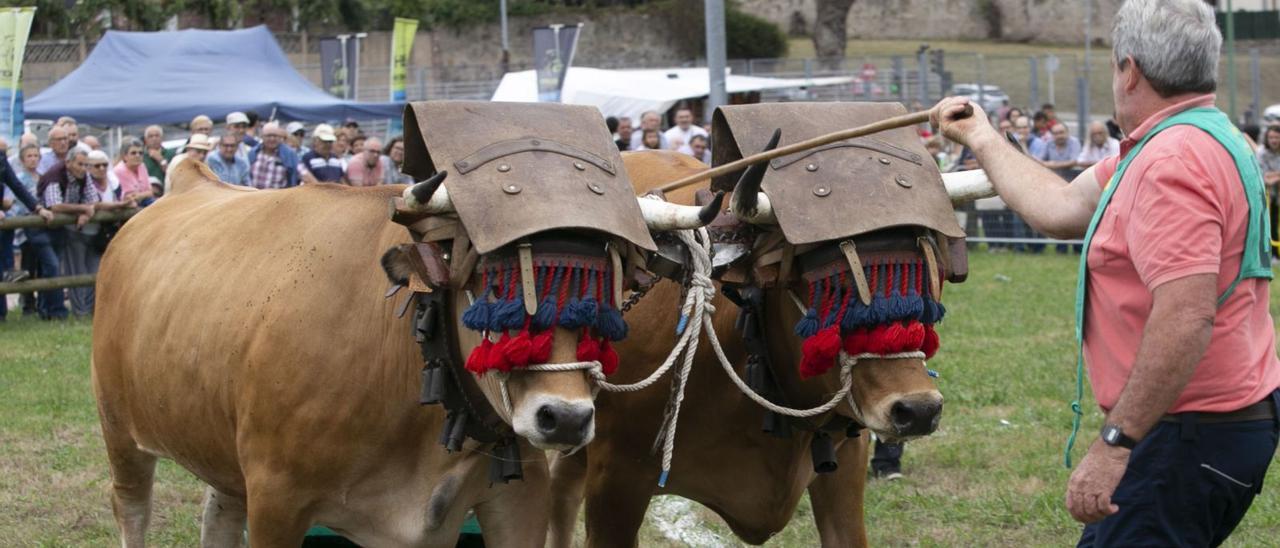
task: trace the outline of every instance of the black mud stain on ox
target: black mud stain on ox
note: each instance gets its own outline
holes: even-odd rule
[[[430,498],[427,511],[426,522],[427,530],[433,531],[442,526],[446,516],[456,497],[458,490],[458,479],[451,475],[446,475],[440,481]]]

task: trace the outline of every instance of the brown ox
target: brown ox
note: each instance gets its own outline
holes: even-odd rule
[[[833,473],[815,474],[810,455],[811,432],[798,431],[788,440],[761,432],[762,409],[739,391],[723,373],[707,344],[700,346],[686,390],[676,441],[673,466],[665,489],[658,487],[660,456],[650,452],[668,396],[660,391],[601,394],[597,400],[597,440],[582,453],[556,459],[551,468],[557,505],[552,520],[551,545],[568,547],[578,509],[585,494],[587,544],[591,546],[634,546],[651,496],[670,493],[702,503],[722,517],[739,537],[753,544],[762,543],[789,523],[802,494],[807,488],[823,546],[865,546],[863,511],[868,436],[846,439],[844,432],[835,433],[839,466]],[[920,359],[861,360],[853,370],[852,398],[859,409],[842,404],[835,412],[859,419],[871,430],[888,438],[907,438],[933,431],[943,400]],[[766,290],[766,329],[775,374],[792,407],[813,407],[827,400],[840,386],[835,368],[823,376],[803,381],[796,372],[801,340],[791,332],[800,315],[783,290]],[[661,282],[627,315],[635,333],[646,333],[646,338],[634,337],[618,349],[628,365],[615,382],[634,382],[656,369],[675,339],[680,288],[672,282]],[[705,165],[683,154],[666,152],[642,152],[623,155],[638,193],[704,169]],[[728,356],[742,376],[745,344],[734,324],[740,309],[721,295],[715,301],[714,325]],[[688,189],[667,195],[672,202],[693,203],[693,191]],[[810,428],[821,426],[830,415],[801,421]]]
[[[361,544],[452,546],[468,509],[474,509],[492,545],[541,546],[547,522],[547,476],[540,448],[569,449],[590,440],[591,391],[582,371],[512,375],[509,383],[516,423],[537,424],[518,431],[527,461],[523,482],[490,485],[488,447],[469,441],[453,454],[439,447],[444,409],[418,404],[423,358],[411,332],[411,317],[396,318],[396,299],[383,299],[389,282],[378,262],[386,249],[409,240],[405,228],[388,220],[387,203],[405,187],[354,188],[319,184],[279,191],[258,191],[221,184],[205,165],[188,161],[174,170],[174,192],[139,214],[121,230],[103,259],[98,277],[92,374],[113,483],[113,507],[125,547],[143,547],[157,456],[172,459],[208,484],[202,531],[205,546],[239,546],[247,520],[250,542],[255,548],[298,546],[310,525],[323,523]],[[560,329],[555,336],[551,362],[573,361],[577,334]],[[569,433],[543,429],[549,411],[578,418]],[[479,335],[458,329],[464,351],[477,343]],[[462,291],[453,291],[455,321],[461,312]]]

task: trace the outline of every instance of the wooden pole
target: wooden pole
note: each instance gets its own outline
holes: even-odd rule
[[[743,169],[748,166],[835,142],[908,126],[929,122],[929,111],[922,111],[893,117],[873,123],[827,134],[765,152],[759,153],[676,180],[660,187],[661,191],[668,192],[706,180]],[[962,118],[973,114],[971,105]]]
[[[0,295],[20,293],[28,293],[51,290],[95,285],[96,274],[84,274],[80,275],[50,278],[40,278],[14,283],[0,283]]]
[[[42,218],[36,215],[28,215],[12,217],[6,217],[0,220],[0,230],[9,230],[23,228],[49,228],[76,224],[76,216],[61,213],[57,213],[51,221],[47,222]],[[91,218],[90,222],[114,222],[129,219],[141,209],[125,209],[123,210],[113,210],[98,212]]]

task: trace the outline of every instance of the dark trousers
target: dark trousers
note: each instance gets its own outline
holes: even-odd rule
[[[25,242],[20,246],[21,252],[20,268],[27,271],[33,279],[41,276],[37,254],[30,242]],[[23,293],[20,297],[23,314],[26,315],[37,316],[36,296],[32,293]]]
[[[1119,512],[1084,528],[1078,547],[1132,546],[1191,547],[1216,546],[1224,542],[1246,513],[1256,495],[1261,492],[1263,479],[1276,450],[1280,424],[1275,420],[1209,424],[1187,420],[1180,423],[1159,422],[1131,453],[1127,469],[1112,499],[1119,508]],[[1268,397],[1280,412],[1280,393],[1280,389]]]
[[[54,230],[38,229],[26,229],[28,242],[38,264],[41,277],[51,278],[59,276],[59,256],[58,247],[63,242],[60,238],[61,229]],[[65,302],[65,292],[61,289],[40,291],[37,303],[37,310],[41,318],[52,319],[67,318],[68,312]]]
[[[873,456],[871,463],[873,469],[882,469],[886,467],[900,467],[900,460],[903,453],[904,443],[887,443],[878,439],[874,446]]]
[[[0,233],[0,274],[10,271],[14,268],[14,252],[13,248],[14,230],[2,230]],[[6,318],[7,313],[7,295],[0,293],[0,319]]]

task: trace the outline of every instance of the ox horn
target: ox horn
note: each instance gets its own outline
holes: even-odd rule
[[[636,197],[647,227],[652,231],[662,231],[696,229],[710,224],[719,213],[723,203],[724,192],[717,192],[715,196],[711,202],[702,207],[673,204],[659,199],[648,197]]]
[[[752,224],[778,224],[768,197],[760,191],[764,174],[768,167],[768,162],[761,162],[748,167],[735,186],[730,209],[739,219]],[[775,149],[780,141],[781,129],[776,129],[768,143],[762,152],[767,152]]]
[[[954,207],[979,199],[996,196],[997,193],[987,176],[984,170],[970,170],[942,174],[943,183]]]
[[[454,212],[454,207],[450,197],[447,188],[442,185],[447,175],[447,171],[440,171],[429,178],[412,185],[404,191],[403,198],[407,207],[427,213],[436,214]]]

